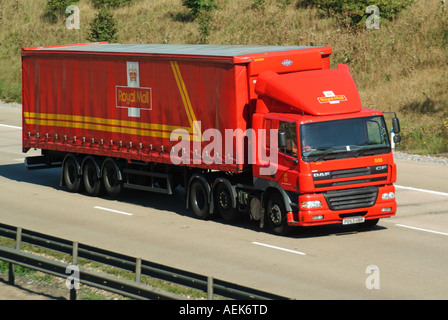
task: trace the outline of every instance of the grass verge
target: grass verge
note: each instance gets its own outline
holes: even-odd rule
[[[37,285],[43,293],[58,298],[69,298],[69,291],[65,286],[65,279],[54,276],[28,268],[16,265],[14,271],[15,276],[24,278],[26,283],[33,283]],[[207,299],[207,294],[203,292],[157,279],[146,276],[141,276],[141,283],[169,292],[185,297],[187,299]],[[85,269],[102,273],[122,279],[131,281],[135,281],[135,273],[84,259],[79,259],[78,266]],[[129,298],[82,284],[80,288],[77,292],[77,300],[126,300]],[[21,250],[36,255],[66,263],[71,263],[71,256],[59,252],[25,243],[23,243]],[[7,247],[15,247],[15,241],[0,237],[0,245]],[[0,260],[0,274],[7,274],[9,269],[9,264]]]

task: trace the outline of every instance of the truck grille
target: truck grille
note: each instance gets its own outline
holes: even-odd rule
[[[328,191],[323,193],[328,205],[330,209],[335,211],[339,210],[343,210],[361,208],[369,207],[374,205],[376,201],[378,195],[379,187],[375,186],[371,186],[373,187],[368,187],[342,190]]]
[[[353,184],[365,183],[369,183],[383,181],[387,180],[388,169],[388,165],[380,165],[378,166],[366,167],[349,169],[332,171],[320,172],[313,172],[313,179],[315,183],[315,188],[321,188],[341,186]],[[346,179],[342,181],[337,181],[337,179]]]

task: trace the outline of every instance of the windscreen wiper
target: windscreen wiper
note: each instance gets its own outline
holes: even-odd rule
[[[360,150],[356,155],[356,157],[364,156],[368,155],[372,155],[377,154],[376,150],[377,151],[381,149],[387,149],[386,153],[389,149],[387,146],[378,146],[380,147],[376,147]],[[371,152],[371,154],[367,154],[370,152]]]
[[[344,153],[346,153],[346,151],[340,152],[336,152],[331,150],[330,150],[318,156],[314,159],[313,158],[313,162],[316,162],[320,160],[331,160],[336,159],[336,155]]]

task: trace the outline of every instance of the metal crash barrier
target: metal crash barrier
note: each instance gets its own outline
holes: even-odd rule
[[[80,283],[125,296],[134,299],[169,300],[187,300],[188,298],[156,288],[140,282],[142,275],[147,276],[171,283],[206,292],[209,300],[213,299],[214,294],[230,299],[241,300],[288,300],[288,298],[224,281],[155,263],[113,252],[20,228],[3,224],[0,224],[0,236],[11,239],[16,241],[16,248],[0,246],[0,260],[9,263],[8,283],[14,286],[14,265],[18,265],[66,279],[72,277],[70,272],[76,265],[77,279]],[[135,276],[135,281],[123,279],[107,274],[89,270],[77,266],[79,258],[104,264],[132,272]],[[26,243],[59,252],[71,255],[73,260],[71,264],[61,262],[21,251],[21,243]],[[76,300],[76,286],[70,286],[70,300]]]

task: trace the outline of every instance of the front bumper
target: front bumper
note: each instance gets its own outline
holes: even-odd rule
[[[288,212],[287,216],[288,224],[291,226],[313,226],[329,224],[337,224],[342,223],[345,218],[358,217],[363,217],[367,220],[385,218],[390,217],[395,215],[397,208],[395,198],[391,199],[383,200],[382,195],[386,193],[394,193],[395,189],[393,185],[387,185],[378,187],[378,194],[376,200],[373,205],[367,207],[338,210],[331,210],[324,195],[321,193],[302,195],[298,196],[298,210],[293,212]],[[308,202],[311,201],[320,201],[322,206],[320,207],[309,209],[303,209],[300,204],[303,202]]]

